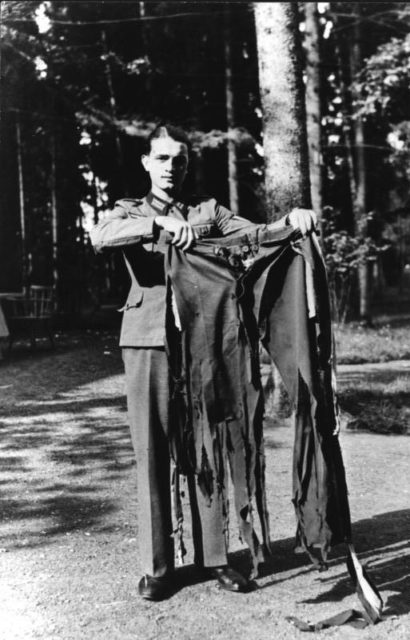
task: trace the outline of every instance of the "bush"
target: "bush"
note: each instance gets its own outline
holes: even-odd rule
[[[327,206],[323,219],[323,245],[328,277],[329,289],[333,320],[339,324],[345,323],[348,317],[352,315],[354,296],[356,289],[357,275],[359,266],[368,263],[376,262],[379,253],[387,248],[387,244],[379,247],[372,238],[366,234],[366,230],[373,219],[372,212],[363,217],[361,223],[362,230],[356,237],[343,230],[337,230],[337,224],[338,214]]]

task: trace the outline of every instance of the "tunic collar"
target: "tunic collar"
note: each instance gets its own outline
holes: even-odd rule
[[[146,197],[147,203],[160,214],[166,215],[166,214],[173,203],[173,201],[167,201],[155,195],[150,191]]]
[[[185,218],[186,216],[186,204],[180,200],[175,200],[167,201],[161,198],[154,194],[150,191],[146,196],[146,200],[150,207],[152,207],[158,215],[167,215],[171,209],[177,209],[178,214]]]

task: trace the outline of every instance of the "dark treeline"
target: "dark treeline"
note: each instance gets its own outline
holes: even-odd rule
[[[72,313],[122,296],[128,282],[115,255],[95,258],[88,244],[88,230],[120,196],[143,196],[148,185],[139,161],[145,135],[161,120],[172,121],[188,129],[194,142],[188,189],[211,194],[249,219],[260,221],[273,218],[265,202],[263,142],[258,63],[265,54],[263,35],[254,18],[254,5],[244,2],[79,2],[2,2],[2,71],[0,291],[17,290],[30,283],[56,285],[60,311]],[[410,3],[299,3],[300,33],[303,43],[311,169],[312,199],[322,218],[322,229],[331,283],[337,295],[336,314],[343,318],[353,290],[359,291],[361,316],[369,314],[370,294],[402,281],[405,264],[410,261],[409,215],[410,147],[409,135]],[[268,55],[279,59],[284,52],[272,50]]]

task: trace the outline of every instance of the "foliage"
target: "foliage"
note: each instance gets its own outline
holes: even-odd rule
[[[410,118],[410,33],[403,38],[394,37],[386,43],[380,45],[375,53],[367,59],[363,68],[354,82],[359,109],[356,113],[364,115],[381,115],[394,121]]]
[[[366,211],[376,211],[381,224],[372,236],[378,239],[386,211],[391,211],[395,206],[391,199],[400,183],[400,167],[391,161],[393,150],[388,137],[396,123],[407,118],[409,99],[405,76],[408,62],[407,44],[410,27],[410,15],[408,3],[359,3],[331,2],[321,20],[327,20],[326,35],[323,45],[323,81],[324,87],[323,108],[324,162],[327,171],[326,182],[326,203],[341,211],[344,229],[354,233],[354,215],[351,195],[354,195],[354,184],[358,178],[358,152],[355,131],[359,116],[363,123],[364,141],[363,151],[365,167],[365,187]],[[362,54],[359,73],[353,76],[353,62],[356,39]],[[397,80],[394,76],[396,65],[398,69]],[[402,192],[407,187],[402,183]]]
[[[196,155],[187,188],[213,194],[228,205],[226,141],[233,138],[237,146],[240,213],[256,221],[263,220],[263,155],[255,33],[249,3],[233,3],[229,11],[232,36],[232,74],[235,97],[236,127],[227,133],[226,114],[224,42],[227,16],[226,3],[187,2],[22,2],[2,2],[2,139],[1,160],[8,179],[1,182],[2,227],[9,230],[0,240],[0,253],[5,264],[17,265],[20,258],[18,176],[16,156],[16,121],[20,121],[28,240],[32,255],[33,277],[42,282],[51,274],[51,148],[56,146],[56,197],[59,215],[63,295],[80,288],[83,298],[94,284],[96,262],[87,245],[87,229],[119,196],[141,196],[148,186],[138,159],[145,136],[160,120],[172,120],[190,130]],[[382,236],[381,229],[359,241],[353,237],[352,203],[348,173],[348,147],[353,145],[352,126],[355,109],[367,110],[368,209],[384,210],[391,203],[393,186],[402,207],[409,187],[408,46],[406,8],[400,3],[362,3],[363,36],[364,66],[356,81],[361,104],[352,105],[350,88],[349,51],[355,20],[353,4],[332,2],[321,15],[320,24],[325,37],[323,55],[323,107],[324,163],[327,169],[325,201],[340,213],[336,227],[325,231],[324,240],[337,317],[344,318],[357,264],[377,255],[376,239]],[[110,258],[100,263],[100,286],[110,296],[123,285],[113,275],[118,264]],[[0,270],[0,288],[19,288],[18,275],[11,283],[9,269]],[[45,29],[39,28],[38,11],[49,21]],[[392,29],[401,29],[404,35],[391,40]]]
[[[334,321],[338,323],[344,323],[351,309],[352,297],[352,291],[356,281],[358,265],[375,261],[379,253],[385,249],[387,245],[379,245],[369,236],[360,235],[354,236],[345,230],[337,228],[337,217],[332,210],[328,208],[322,224],[323,234],[323,245],[327,270],[333,317]],[[368,223],[373,217],[370,213],[366,218]]]
[[[365,60],[362,69],[352,83],[356,96],[355,107],[356,117],[361,116],[384,133],[384,156],[382,162],[387,171],[387,183],[390,187],[390,208],[399,209],[409,204],[408,192],[410,184],[410,148],[409,143],[410,117],[410,11],[407,3],[396,15],[401,21],[402,37],[394,37],[378,46],[376,52]]]
[[[260,169],[262,160],[255,150],[255,142],[260,140],[260,118],[254,109],[258,104],[257,66],[254,35],[248,21],[250,7],[245,4],[235,7],[235,23],[232,27],[234,68],[237,99],[237,126],[228,133],[226,127],[224,46],[225,4],[168,2],[145,3],[112,2],[100,3],[78,2],[2,2],[2,89],[4,93],[2,127],[5,132],[2,163],[9,177],[1,194],[3,208],[13,220],[13,242],[8,238],[0,249],[6,258],[9,245],[14,255],[19,256],[19,208],[15,142],[16,119],[20,122],[22,137],[22,156],[28,237],[27,243],[31,251],[32,277],[42,282],[52,273],[50,237],[52,197],[50,179],[50,150],[56,145],[56,198],[59,212],[61,269],[67,273],[60,280],[61,294],[69,297],[69,280],[75,296],[87,296],[94,276],[86,240],[89,223],[120,196],[142,196],[147,187],[145,174],[138,160],[146,134],[161,120],[174,121],[191,131],[196,157],[205,159],[199,188],[227,202],[225,151],[227,139],[233,139],[237,145],[242,206],[250,217],[258,209],[256,193],[262,178]],[[110,293],[121,286],[114,277],[115,266],[110,256],[100,267],[100,288],[110,282]],[[0,278],[0,287],[19,289],[18,275],[12,283],[4,269]],[[199,178],[191,173],[187,187],[195,191]],[[46,18],[45,28],[39,28],[38,11]]]
[[[392,208],[397,209],[408,206],[410,202],[409,194],[410,184],[410,120],[395,123],[390,125],[390,131],[387,136],[387,141],[391,149],[390,153],[386,160],[386,164],[390,166],[393,174],[395,178],[394,183],[394,190],[391,191]]]

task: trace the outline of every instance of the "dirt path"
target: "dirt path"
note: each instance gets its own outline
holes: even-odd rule
[[[0,366],[0,392],[2,396],[0,456],[1,533],[0,544],[1,596],[0,637],[4,640],[52,639],[57,640],[176,640],[291,640],[303,636],[284,619],[291,614],[314,622],[348,608],[359,608],[341,555],[335,554],[328,572],[318,574],[303,556],[293,554],[294,515],[290,500],[292,431],[288,425],[266,427],[267,479],[274,556],[258,581],[258,589],[248,594],[222,593],[212,581],[200,582],[189,564],[177,573],[176,594],[166,602],[150,603],[137,598],[136,589],[140,574],[136,546],[137,529],[135,492],[136,474],[126,420],[120,359],[110,335],[93,335],[51,353],[41,351],[33,357],[17,350],[13,358]],[[381,591],[386,605],[383,623],[361,631],[346,627],[321,631],[321,637],[408,640],[410,625],[410,484],[409,477],[410,437],[343,432],[341,438],[347,472],[356,546]],[[232,522],[232,564],[245,571],[249,568],[247,554],[237,540],[236,528]]]

